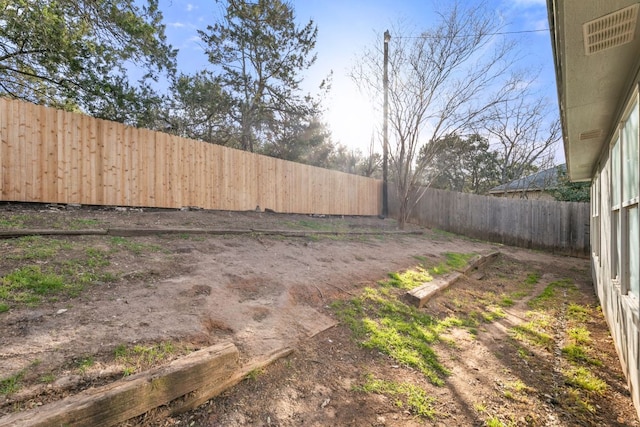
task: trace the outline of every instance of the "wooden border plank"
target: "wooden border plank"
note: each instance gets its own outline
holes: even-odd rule
[[[125,421],[194,391],[213,384],[226,382],[239,369],[239,354],[237,348],[231,343],[223,343],[197,351],[177,360],[166,366],[147,371],[96,389],[90,389],[65,399],[31,410],[13,414],[0,418],[0,427],[39,427],[64,425],[102,427],[107,427]]]

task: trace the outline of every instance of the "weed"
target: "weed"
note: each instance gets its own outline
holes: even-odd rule
[[[124,378],[125,377],[130,376],[134,374],[136,370],[134,367],[125,367],[122,373]]]
[[[590,413],[592,414],[596,412],[596,408],[591,404],[587,395],[579,390],[574,388],[569,387],[566,394],[567,398],[568,407],[580,413]]]
[[[587,345],[591,343],[590,332],[584,327],[581,326],[577,327],[569,328],[568,333],[569,337],[577,344],[583,344]]]
[[[517,393],[526,393],[532,390],[526,384],[520,380],[514,380],[516,381],[506,383],[505,386],[506,389],[511,390]]]
[[[411,412],[416,415],[425,418],[431,419],[435,416],[435,411],[432,406],[434,399],[428,396],[425,390],[410,383],[400,383],[387,381],[376,379],[372,376],[368,375],[365,384],[355,390],[370,393],[377,393],[392,397],[402,396],[403,400],[398,402],[401,407],[406,405]]]
[[[505,425],[496,417],[494,416],[489,418],[485,421],[485,425],[488,427],[505,427]]]
[[[567,317],[571,320],[578,322],[584,322],[588,321],[591,315],[591,310],[587,307],[574,303],[570,303],[567,309]]]
[[[486,405],[480,403],[476,403],[473,405],[475,410],[479,413],[485,413],[487,410]]]
[[[185,348],[176,348],[172,342],[161,342],[150,345],[137,344],[130,348],[123,344],[116,346],[114,350],[114,355],[116,360],[124,365],[123,373],[126,375],[131,375],[139,370],[143,370],[156,365],[170,360],[174,355],[178,353],[182,354],[187,352]]]
[[[21,228],[25,227],[24,222],[28,219],[28,215],[19,214],[21,215],[12,215],[7,218],[0,218],[0,228]]]
[[[389,280],[379,283],[384,286],[390,286],[401,289],[410,290],[425,283],[433,280],[432,276],[427,271],[420,267],[416,267],[416,269],[406,271],[402,273],[389,273]]]
[[[18,391],[20,387],[20,382],[24,376],[24,372],[20,371],[15,374],[8,377],[4,379],[0,380],[0,395],[8,395],[14,393]]]
[[[450,252],[445,253],[446,261],[446,265],[454,269],[459,269],[465,266],[468,262],[475,254],[472,253],[466,254]]]
[[[533,299],[528,303],[530,307],[535,308],[542,308],[548,305],[550,301],[557,297],[557,292],[559,289],[567,291],[565,290],[575,289],[575,286],[570,279],[564,279],[552,282],[548,285],[545,288],[538,296]]]
[[[0,313],[3,313],[9,311],[10,307],[5,303],[0,303]]]
[[[108,256],[106,252],[100,249],[94,248],[87,248],[86,251],[87,260],[86,263],[87,266],[93,269],[103,267],[110,265],[110,261],[108,260]]]
[[[540,317],[533,320],[513,327],[509,329],[510,336],[515,339],[522,342],[526,342],[535,346],[542,347],[550,351],[551,351],[554,343],[553,337],[544,330],[548,325],[548,320],[544,317]]]
[[[82,218],[76,218],[69,224],[69,228],[74,229],[79,229],[93,227],[97,226],[101,224],[101,221],[96,219]]]
[[[93,357],[89,357],[82,359],[77,362],[77,366],[79,370],[82,374],[86,373],[87,370],[94,365],[95,361],[94,361]]]
[[[581,367],[574,367],[564,372],[566,383],[580,389],[599,394],[603,394],[607,388],[606,382],[593,375],[587,368]]]
[[[492,322],[499,319],[506,317],[506,313],[499,307],[488,307],[486,312],[483,312],[481,315],[484,321],[488,323]]]
[[[161,247],[157,245],[153,245],[136,242],[119,236],[115,236],[111,238],[111,244],[116,247],[125,249],[131,252],[135,255],[140,255],[146,251],[156,252],[161,251]]]
[[[514,305],[515,303],[513,298],[508,296],[502,296],[498,303],[501,307],[510,307]]]
[[[55,375],[52,373],[48,373],[50,374],[46,374],[41,377],[40,378],[40,382],[47,384],[52,383],[55,381]]]
[[[587,363],[598,366],[602,366],[602,362],[589,356],[587,350],[580,346],[575,344],[570,344],[562,348],[562,354],[570,361],[574,363],[578,363],[582,362]]]
[[[518,348],[517,353],[520,358],[526,361],[529,357],[529,352],[523,348],[519,347],[521,348]]]
[[[68,247],[68,244],[56,239],[46,239],[40,236],[25,236],[16,240],[16,246],[17,252],[6,256],[9,259],[20,260],[24,261],[31,260],[47,260],[55,256],[62,247]]]
[[[538,283],[540,278],[541,277],[539,273],[535,272],[533,273],[529,273],[524,281],[525,284],[528,285],[534,285]]]
[[[264,368],[256,368],[247,373],[247,374],[245,378],[248,379],[253,380],[257,380],[257,378],[264,374],[265,371]]]

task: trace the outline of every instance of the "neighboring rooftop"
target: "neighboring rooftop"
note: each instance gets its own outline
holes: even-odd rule
[[[540,171],[531,175],[497,186],[489,190],[490,194],[517,192],[540,191],[555,189],[558,183],[558,173],[566,173],[566,164],[561,164],[545,170]]]

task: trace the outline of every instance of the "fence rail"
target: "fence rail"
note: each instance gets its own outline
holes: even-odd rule
[[[566,202],[501,198],[446,191],[428,188],[412,212],[409,221],[421,225],[475,238],[514,246],[547,250],[557,253],[588,258],[590,252],[589,239],[590,212],[588,203]],[[394,188],[390,188],[390,204],[389,209],[392,216],[398,216],[398,198]]]
[[[251,210],[258,206],[279,212],[357,215],[378,215],[381,210],[382,181],[272,158],[225,147],[129,126],[14,100],[0,98],[0,201],[64,203],[175,208],[190,206],[221,210]]]

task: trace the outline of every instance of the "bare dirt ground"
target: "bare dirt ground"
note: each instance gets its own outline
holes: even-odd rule
[[[507,426],[639,425],[611,339],[591,286],[588,261],[479,242],[425,228],[422,235],[388,235],[381,232],[396,230],[396,223],[390,219],[202,211],[90,209],[59,206],[3,204],[0,208],[0,231],[42,229],[175,228],[185,232],[126,238],[101,235],[31,237],[0,240],[0,292],[11,274],[23,268],[81,278],[75,286],[30,299],[24,295],[0,297],[0,416],[35,407],[173,359],[189,351],[230,339],[246,361],[290,345],[294,353],[278,361],[190,413],[172,416],[161,408],[123,424],[151,426],[416,426],[420,425]],[[374,288],[392,272],[437,265],[447,253],[483,253],[499,249],[500,259],[477,275],[463,279],[432,300],[421,311],[437,319],[474,317],[477,323],[448,328],[431,347],[446,370],[440,385],[378,350],[363,347],[337,313],[334,302],[356,299],[367,288]],[[391,393],[362,391],[362,386],[372,377],[395,383],[412,383],[427,392],[433,414],[421,417],[402,398]],[[192,229],[372,232],[379,234],[292,237],[260,234],[194,234]],[[574,324],[570,312],[578,308],[587,314],[580,326],[587,331],[586,354],[570,361],[566,350]],[[540,346],[535,339],[513,333],[529,323],[543,309],[550,342]],[[607,385],[598,391],[584,391],[566,374],[584,365]],[[563,283],[547,306],[533,310],[531,303],[554,283]],[[487,308],[507,299],[513,300],[500,306],[500,316],[486,316]]]

